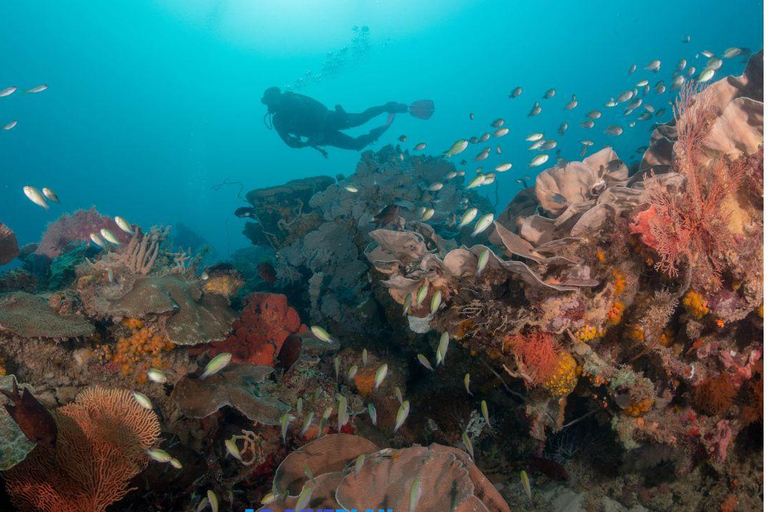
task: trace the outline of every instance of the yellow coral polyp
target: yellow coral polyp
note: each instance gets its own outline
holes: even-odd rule
[[[634,325],[629,326],[627,334],[629,339],[634,342],[638,343],[642,342],[645,338],[644,330],[642,326],[636,324],[632,324]]]
[[[683,299],[683,305],[690,315],[695,318],[700,319],[707,315],[709,312],[707,300],[704,300],[703,296],[697,292],[693,291],[689,291]]]
[[[557,367],[553,375],[541,386],[545,389],[554,397],[559,397],[567,395],[572,392],[576,385],[578,380],[578,373],[577,362],[569,352],[562,352],[559,357]]]
[[[606,255],[605,251],[601,250],[598,250],[596,254],[596,255],[598,262],[602,263],[606,261]]]
[[[580,341],[584,343],[587,343],[602,336],[603,332],[599,329],[591,325],[586,325],[581,328],[575,333],[575,337]]]
[[[131,329],[138,329],[142,327],[143,325],[143,321],[139,319],[129,318],[125,318],[122,320],[122,324],[127,327]]]
[[[170,351],[174,346],[165,336],[159,333],[151,326],[144,326],[143,322],[127,319],[133,325],[141,326],[129,336],[118,340],[112,360],[119,368],[122,375],[134,374],[140,383],[147,382],[146,371],[151,367],[165,367],[161,357],[161,353]],[[123,323],[127,325],[125,319]]]
[[[639,418],[649,412],[655,401],[651,398],[647,398],[637,402],[633,401],[630,404],[624,411],[627,416]]]
[[[611,307],[609,311],[607,319],[610,325],[617,325],[621,321],[625,307],[621,301],[615,301]]]
[[[659,338],[659,342],[661,346],[666,347],[670,347],[674,342],[674,332],[671,328],[666,328],[662,333]]]

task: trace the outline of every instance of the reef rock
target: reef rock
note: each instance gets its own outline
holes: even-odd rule
[[[0,223],[0,265],[3,265],[13,260],[19,253],[18,243],[14,232],[4,224]]]
[[[4,332],[24,338],[42,338],[56,340],[62,340],[79,337],[90,337],[94,332],[94,327],[84,317],[76,315],[66,316],[57,314],[47,301],[42,297],[23,292],[15,292],[0,295],[0,333]]]

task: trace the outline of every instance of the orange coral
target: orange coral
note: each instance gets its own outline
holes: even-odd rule
[[[148,462],[145,451],[155,443],[160,433],[160,425],[155,413],[141,407],[128,390],[91,388],[78,395],[75,402],[52,412],[58,428],[56,449],[51,449],[40,445],[22,462],[4,473],[7,488],[15,503],[22,512],[104,512],[108,506],[124,497],[129,491],[129,481],[143,470]]]
[[[146,371],[152,367],[159,368],[165,366],[160,355],[173,349],[174,345],[152,325],[146,325],[139,320],[125,319],[123,324],[136,330],[130,336],[119,339],[111,360],[118,365],[122,375],[136,375],[139,382],[146,382]]]
[[[504,348],[514,354],[518,363],[518,371],[526,376],[526,382],[535,385],[542,385],[555,375],[558,369],[558,364],[560,360],[560,346],[552,333],[540,332],[535,332],[527,335],[517,333],[507,336],[504,343]]]
[[[621,301],[615,301],[612,305],[607,317],[608,323],[612,325],[618,325],[622,319],[625,307]]]
[[[692,291],[687,292],[682,302],[687,311],[695,318],[700,319],[707,315],[709,313],[708,304],[701,294],[691,290]]]
[[[627,335],[630,340],[634,342],[639,343],[645,339],[645,335],[643,327],[637,324],[633,324],[628,327],[627,331]]]
[[[640,417],[646,414],[650,410],[654,403],[654,400],[651,398],[647,398],[636,402],[633,401],[624,409],[624,413],[628,416],[635,417]]]
[[[737,391],[731,379],[727,373],[721,373],[717,377],[710,379],[695,387],[692,398],[692,404],[695,408],[704,413],[713,416],[720,416],[727,412],[731,406],[736,395]]]
[[[626,289],[626,277],[617,270],[619,269],[613,269],[612,274],[614,281],[614,294],[617,296],[622,294]]]
[[[664,347],[670,347],[674,342],[675,338],[673,329],[667,328],[662,332],[659,338],[659,344]]]
[[[364,397],[370,396],[374,389],[376,368],[368,367],[360,369],[355,375],[354,380],[356,388],[359,394]]]
[[[575,360],[571,354],[567,352],[561,352],[558,357],[556,368],[548,379],[542,383],[542,387],[548,391],[553,396],[558,397],[568,395],[575,387],[578,380],[579,369]]]

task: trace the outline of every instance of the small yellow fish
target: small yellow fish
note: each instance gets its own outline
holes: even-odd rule
[[[421,306],[427,295],[429,289],[428,284],[422,284],[417,291],[415,305],[417,308]]]
[[[386,363],[380,366],[376,371],[374,385],[374,389],[377,390],[383,382],[387,375],[388,367]]]
[[[409,508],[408,512],[416,512],[418,503],[422,494],[422,486],[420,478],[415,478],[410,487],[409,504]]]
[[[359,189],[357,187],[350,185],[348,185],[344,187],[345,189],[346,190],[351,193],[355,193],[359,192]]]
[[[410,405],[408,400],[404,400],[401,404],[396,416],[396,421],[393,433],[396,433],[399,428],[403,425],[407,418],[409,414],[410,409]]]
[[[542,165],[547,162],[548,158],[549,160],[549,155],[545,154],[540,154],[542,155],[538,155],[532,159],[528,166],[530,167],[534,167]]]
[[[222,353],[217,355],[212,359],[207,364],[203,373],[200,377],[200,380],[203,380],[211,375],[213,375],[225,368],[231,361],[232,357],[232,353]]]
[[[479,175],[472,179],[466,188],[469,189],[475,188],[484,184],[484,175],[480,174]]]
[[[507,128],[499,128],[493,133],[494,137],[500,137],[505,135],[509,133],[509,129]]]
[[[352,365],[348,371],[348,380],[352,381],[356,375],[358,371],[358,366],[356,365]]]
[[[471,458],[474,460],[474,452],[472,443],[466,431],[462,433],[462,440]]]
[[[715,74],[715,70],[713,69],[705,69],[699,76],[697,80],[698,83],[702,83],[710,81],[714,76]]]
[[[442,292],[438,289],[433,295],[431,302],[430,312],[433,316],[437,312],[439,308],[442,303]]]
[[[336,379],[337,380],[338,380],[340,371],[340,358],[336,355],[333,360]]]
[[[544,138],[544,133],[538,132],[537,132],[529,134],[526,138],[526,141],[533,142],[540,140]]]
[[[153,460],[157,462],[164,463],[168,463],[172,458],[170,454],[163,450],[158,448],[148,449],[146,452],[149,457]]]
[[[148,410],[153,410],[154,406],[148,397],[140,392],[134,391],[132,394],[134,398],[139,404],[142,407]]]
[[[501,164],[500,164],[495,167],[495,171],[500,172],[505,172],[511,169],[513,164],[509,163],[503,163]]]
[[[362,352],[362,362],[364,367],[368,366],[367,365],[368,359],[368,352],[366,348],[364,348]]]
[[[481,400],[481,412],[485,421],[488,426],[490,426],[490,423],[489,412],[487,404],[485,400]]]
[[[459,139],[453,144],[449,150],[444,153],[445,158],[449,158],[464,151],[467,147],[469,143],[466,139]]]
[[[476,236],[486,230],[490,226],[493,221],[494,215],[491,213],[484,215],[476,222],[475,228],[471,235],[472,237]]]
[[[435,209],[433,208],[426,208],[421,216],[421,220],[422,222],[426,222],[427,221],[433,217],[435,213]]]
[[[332,340],[330,336],[326,330],[319,326],[311,326],[311,331],[315,337],[326,343],[330,343]]]
[[[463,380],[465,388],[465,389],[470,396],[474,396],[470,389],[470,374],[466,373]]]
[[[304,420],[300,434],[302,437],[307,432],[312,423],[313,419],[314,418],[312,414],[308,414]]]
[[[106,240],[102,239],[100,235],[95,233],[91,233],[90,236],[91,241],[98,246],[102,248],[106,248]]]
[[[444,332],[441,336],[438,346],[437,353],[437,364],[438,366],[444,362],[446,356],[450,341],[450,336],[448,332]]]
[[[227,453],[237,460],[243,462],[242,456],[240,450],[237,446],[234,437],[225,440],[225,446]]]
[[[415,152],[416,151],[420,151],[424,150],[427,146],[427,144],[423,142],[419,143],[414,147]]]
[[[484,248],[479,257],[477,265],[476,276],[480,276],[487,264],[489,260],[490,253],[490,249]]]
[[[524,470],[522,471],[521,472],[521,479],[524,490],[529,499],[529,500],[532,504],[532,495],[530,482],[527,474],[525,470]]]
[[[435,371],[428,359],[422,354],[417,354],[417,358],[420,363],[426,368],[431,371]]]
[[[408,312],[412,303],[413,297],[413,295],[410,291],[406,296],[403,303],[403,315],[406,315]]]
[[[182,469],[182,464],[179,460],[175,458],[171,458],[170,462],[169,460],[170,465],[176,469]]]
[[[217,496],[214,491],[210,490],[207,491],[207,496],[212,512],[219,512],[219,500]]]
[[[305,487],[300,493],[296,503],[293,508],[295,510],[299,510],[306,509],[310,502],[312,497],[313,487]]]

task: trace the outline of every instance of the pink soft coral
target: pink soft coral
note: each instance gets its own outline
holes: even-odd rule
[[[130,240],[130,236],[119,228],[112,218],[99,214],[94,207],[88,210],[79,210],[70,215],[64,214],[58,220],[49,224],[34,254],[47,256],[52,259],[61,254],[68,244],[75,242],[89,242],[91,233],[99,233],[101,229],[106,228],[113,232],[121,243],[125,243]]]

